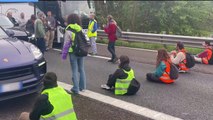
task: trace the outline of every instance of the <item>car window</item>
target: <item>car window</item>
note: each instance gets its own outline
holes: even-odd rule
[[[7,38],[9,36],[4,32],[6,31],[3,31],[0,27],[0,38]]]
[[[12,28],[14,25],[13,24],[6,16],[0,15],[0,21],[1,19],[0,25],[1,27],[6,28]]]

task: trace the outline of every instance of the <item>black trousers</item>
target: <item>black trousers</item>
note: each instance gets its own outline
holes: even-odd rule
[[[148,73],[146,74],[146,78],[148,81],[161,83],[163,82],[157,77],[156,76],[154,73]]]
[[[112,78],[112,74],[110,74],[108,79],[107,84],[110,88],[115,87],[116,79],[114,79]]]
[[[111,54],[112,55],[111,60],[115,60],[113,59],[117,58],[115,51],[115,42],[109,42],[108,45],[108,50]]]

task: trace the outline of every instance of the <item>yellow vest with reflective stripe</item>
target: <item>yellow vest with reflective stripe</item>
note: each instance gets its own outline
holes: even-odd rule
[[[97,37],[97,31],[96,31],[93,33],[92,33],[95,22],[96,23],[98,22],[95,20],[93,20],[89,23],[88,28],[87,35],[89,38],[92,37]]]
[[[46,115],[42,115],[40,118],[40,120],[77,120],[77,118],[73,108],[73,105],[71,95],[70,95],[61,87],[55,87],[53,88],[47,89],[42,92],[42,94],[47,94],[49,102],[53,105],[54,109],[53,110],[50,114]]]
[[[80,26],[77,24],[69,24],[66,28],[65,30],[69,30],[67,29],[71,28],[77,31],[78,32],[82,30],[81,26]],[[72,32],[72,46],[70,46],[69,51],[69,53],[72,53],[73,51],[74,42],[75,38],[75,33]]]
[[[134,73],[134,72],[132,69],[128,72],[124,70],[123,71],[128,75],[126,79],[117,79],[115,85],[115,95],[122,95],[126,94],[130,85],[131,81],[135,78]]]

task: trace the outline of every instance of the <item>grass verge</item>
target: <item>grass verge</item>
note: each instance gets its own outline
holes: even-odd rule
[[[134,42],[129,42],[125,41],[117,40],[115,45],[117,46],[121,46],[133,48],[139,48],[153,50],[157,50],[163,48],[164,48],[168,51],[170,51],[175,50],[175,46],[173,45],[166,45],[158,44],[150,43]],[[203,49],[199,48],[185,47],[185,48],[189,53],[193,54],[197,54],[203,51]],[[97,39],[97,43],[107,44],[108,42],[108,40],[106,39],[101,39],[103,40]]]

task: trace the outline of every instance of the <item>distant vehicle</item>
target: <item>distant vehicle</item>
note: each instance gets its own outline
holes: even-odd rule
[[[0,21],[1,19],[0,26],[2,27],[6,30],[11,30],[15,33],[14,36],[15,37],[16,37],[21,40],[28,41],[29,41],[29,37],[33,36],[31,35],[25,31],[20,30],[18,26],[14,26],[14,24],[10,21],[8,17],[2,14],[0,14]]]
[[[85,34],[86,35],[89,22],[89,13],[95,11],[93,2],[91,0],[79,1],[70,1],[66,0],[58,1],[54,0],[52,1],[44,1],[32,2],[26,3],[26,0],[24,3],[24,1],[20,3],[0,3],[0,11],[1,13],[6,15],[8,12],[12,12],[14,17],[14,18],[18,18],[20,13],[23,12],[24,12],[27,20],[29,19],[32,14],[38,15],[37,14],[38,12],[42,12],[46,14],[48,10],[49,11],[52,11],[53,15],[56,19],[57,23],[55,38],[57,38],[53,41],[56,43],[62,43],[63,41],[63,30],[66,26],[64,23],[67,16],[73,13],[74,13],[78,14],[81,18],[82,22],[83,31]],[[28,35],[28,37],[33,37],[32,35]],[[18,0],[20,1],[22,0]],[[27,12],[26,10],[27,8]]]
[[[1,26],[0,29],[0,101],[17,97],[37,92],[41,90],[42,86],[41,80],[44,75],[46,72],[46,62],[43,56],[43,55],[38,48],[34,45],[28,42],[20,40],[14,37],[13,38],[14,32],[11,30],[7,30],[7,33]]]
[[[91,0],[79,1],[72,1],[65,0],[61,1],[40,1],[33,4],[36,6],[36,10],[39,10],[45,13],[47,13],[47,11],[52,11],[52,12],[55,17],[57,21],[56,38],[57,38],[56,41],[57,43],[61,43],[63,38],[63,34],[64,34],[61,29],[65,28],[66,26],[64,23],[67,16],[73,13],[78,14],[80,17],[81,18],[83,31],[85,34],[85,36],[87,32],[89,21],[89,13],[95,11],[93,2]],[[88,41],[89,40],[87,36],[86,36]],[[37,11],[36,12],[37,14]]]

